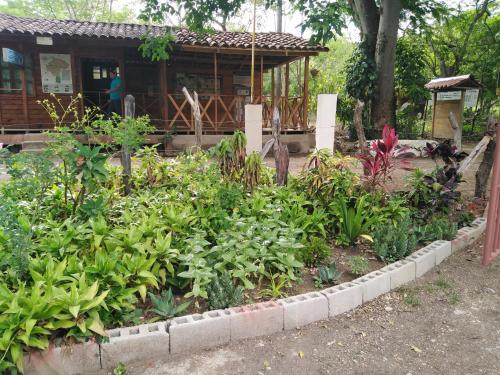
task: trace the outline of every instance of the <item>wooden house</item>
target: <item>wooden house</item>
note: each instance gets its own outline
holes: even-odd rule
[[[34,19],[0,14],[0,45],[2,52],[0,91],[0,142],[17,144],[24,134],[39,132],[52,126],[50,119],[37,101],[49,97],[51,92],[66,102],[79,92],[83,95],[79,110],[95,105],[105,111],[108,100],[105,90],[110,86],[110,69],[117,69],[124,84],[124,93],[136,97],[136,115],[148,114],[160,134],[175,127],[178,133],[190,134],[194,125],[190,107],[181,91],[183,86],[199,92],[204,134],[226,134],[243,127],[244,105],[250,101],[251,34],[246,32],[217,32],[205,35],[196,34],[184,29],[173,30],[165,27],[130,24]],[[273,104],[277,105],[280,111],[284,130],[306,131],[308,127],[307,109],[309,66],[309,57],[328,49],[287,33],[257,33],[256,39],[254,104],[263,103],[263,128],[269,127]],[[154,62],[144,59],[138,49],[142,42],[141,38],[148,32],[160,37],[168,31],[175,35],[170,47],[170,59]],[[283,67],[285,86],[282,97],[263,96],[264,74],[279,66]],[[303,69],[300,79],[301,95],[293,97],[289,95],[290,62],[304,58]]]

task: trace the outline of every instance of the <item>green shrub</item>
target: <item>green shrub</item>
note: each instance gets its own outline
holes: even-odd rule
[[[365,257],[361,256],[352,256],[348,258],[347,262],[348,264],[349,270],[352,274],[357,276],[361,276],[365,274],[369,271],[369,266],[368,261]]]
[[[179,315],[185,311],[190,305],[190,301],[185,302],[180,305],[177,305],[173,296],[172,290],[170,288],[167,290],[163,290],[160,296],[157,296],[150,292],[149,295],[153,308],[150,310],[160,318],[163,319],[171,318]]]
[[[299,256],[300,260],[308,267],[315,267],[322,263],[326,259],[331,255],[331,249],[328,243],[324,238],[317,237],[313,237],[304,243],[304,248],[300,250]]]
[[[379,227],[374,233],[374,249],[377,256],[383,261],[389,263],[399,260],[409,255],[416,248],[418,240],[416,235],[413,231],[410,219],[407,218],[395,225],[387,225]]]
[[[365,202],[367,196],[365,195],[358,198],[351,197],[347,203],[345,198],[339,198],[332,203],[332,204],[337,212],[338,224],[338,236],[336,240],[337,244],[342,245],[352,245],[360,236],[371,241],[373,239],[368,234],[374,218],[368,216],[367,214]]]
[[[456,223],[452,223],[449,219],[445,217],[435,218],[428,224],[422,226],[418,228],[419,236],[419,240],[423,242],[432,242],[438,240],[445,240],[449,241],[454,239],[457,233],[458,228]]]
[[[243,287],[234,285],[230,275],[227,273],[222,274],[216,274],[209,285],[207,286],[208,304],[210,310],[224,309],[230,307],[241,305],[244,301],[243,291]]]

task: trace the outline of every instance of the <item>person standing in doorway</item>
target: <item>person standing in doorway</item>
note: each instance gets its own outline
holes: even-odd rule
[[[110,98],[108,109],[108,114],[111,116],[113,112],[117,114],[122,117],[122,105],[121,100],[123,91],[123,87],[121,79],[117,74],[117,71],[114,69],[110,71],[110,76],[111,80],[110,89],[106,91]]]

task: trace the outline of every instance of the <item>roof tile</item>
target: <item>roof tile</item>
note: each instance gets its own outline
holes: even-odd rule
[[[173,29],[167,27],[120,23],[89,22],[85,21],[37,19],[0,14],[0,33],[27,34],[45,36],[95,37],[100,37],[120,39],[140,40],[143,35],[150,33],[155,36],[160,36]],[[217,31],[212,34],[199,34],[183,29],[176,29],[175,34],[175,44],[182,45],[196,45],[223,48],[251,48],[252,34],[248,32],[233,32]],[[325,47],[311,44],[306,40],[288,33],[266,32],[268,33],[257,33],[255,42],[256,48],[276,50],[299,50],[315,52],[329,50]]]

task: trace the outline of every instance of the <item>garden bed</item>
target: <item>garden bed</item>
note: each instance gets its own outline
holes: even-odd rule
[[[384,186],[402,152],[396,149],[397,137],[388,129],[374,156],[361,158],[367,174],[361,177],[349,168],[354,158],[333,156],[322,150],[311,155],[304,171],[297,176],[290,176],[287,186],[276,186],[274,169],[266,167],[258,154],[245,155],[245,136],[239,132],[209,152],[188,153],[173,159],[164,159],[152,148],[137,149],[141,139],[150,129],[146,118],[92,122],[92,131],[113,134],[127,154],[135,149],[138,167],[128,172],[126,160],[123,168],[111,165],[105,147],[85,145],[74,139],[71,131],[58,128],[46,153],[41,155],[3,153],[2,157],[11,178],[1,184],[0,221],[0,335],[1,371],[22,369],[23,352],[47,348],[50,342],[57,344],[107,340],[105,330],[152,322],[151,330],[161,329],[153,323],[185,314],[227,309],[250,303],[274,300],[347,282],[409,255],[422,244],[442,239],[451,240],[457,232],[457,227],[473,220],[466,211],[456,211],[459,198],[454,184],[441,168],[430,174],[414,172],[410,191],[387,194]],[[267,302],[261,306],[273,316],[276,303]],[[54,155],[62,162],[53,163]]]

